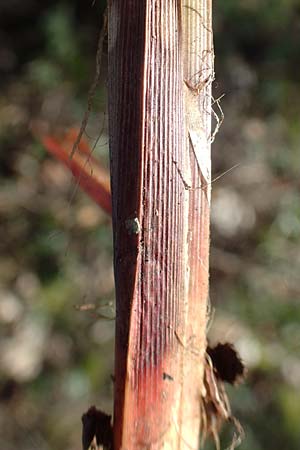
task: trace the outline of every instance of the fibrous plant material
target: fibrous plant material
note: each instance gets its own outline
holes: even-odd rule
[[[109,114],[114,242],[114,261],[116,288],[116,335],[114,433],[115,449],[184,449],[197,448],[199,433],[199,400],[201,395],[206,344],[206,305],[208,294],[208,252],[209,246],[211,103],[210,89],[213,76],[211,14],[211,3],[207,1],[153,0],[113,0],[108,4],[108,52]],[[187,343],[192,340],[197,353],[189,352]],[[200,184],[204,189],[192,189]]]
[[[229,448],[232,450],[240,444],[244,434],[242,426],[239,422],[232,414],[227,394],[225,389],[224,382],[235,385],[244,380],[246,373],[246,369],[233,345],[228,343],[223,344],[219,344],[213,348],[208,345],[205,357],[204,378],[203,392],[201,398],[201,444],[203,445],[207,437],[211,435],[215,441],[216,450],[220,450],[220,444],[219,433],[223,424],[227,422],[232,424],[234,428],[233,437]]]
[[[107,10],[104,11],[103,18],[103,23],[102,28],[99,35],[98,46],[96,56],[96,69],[94,79],[90,87],[88,95],[87,106],[84,116],[82,120],[80,129],[72,148],[69,158],[72,159],[79,145],[87,126],[92,108],[92,106],[97,87],[99,83],[101,72],[101,65],[103,49],[104,40],[107,32]]]
[[[184,164],[180,167],[182,176],[185,181],[186,199],[188,203],[188,214],[186,225],[188,232],[188,241],[186,257],[186,264],[188,276],[186,287],[185,325],[182,329],[181,338],[187,347],[191,347],[193,351],[184,352],[183,363],[183,378],[181,395],[182,405],[179,423],[180,434],[185,443],[185,448],[198,448],[199,428],[200,422],[200,438],[202,434],[201,414],[199,406],[203,385],[206,348],[206,334],[209,264],[209,232],[211,177],[211,87],[214,76],[214,61],[212,19],[212,6],[210,0],[188,0],[182,3],[183,19],[183,68],[184,90],[185,132],[185,152]]]

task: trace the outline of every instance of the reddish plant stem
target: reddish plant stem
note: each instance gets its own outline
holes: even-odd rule
[[[208,287],[208,263],[209,193],[208,188],[198,190],[188,189],[182,178],[186,176],[195,186],[209,175],[201,173],[202,163],[195,157],[188,134],[189,121],[185,121],[184,102],[195,108],[194,93],[188,92],[183,73],[181,0],[111,0],[109,4],[109,71],[109,129],[110,137],[116,301],[115,393],[114,416],[114,432],[115,450],[122,449],[191,448],[188,442],[197,443],[199,420],[199,403],[201,387],[201,358],[204,354],[205,342],[206,306]],[[197,351],[190,351],[190,340]],[[206,151],[209,135],[204,141]]]

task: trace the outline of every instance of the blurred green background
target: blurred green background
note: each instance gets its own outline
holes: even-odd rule
[[[87,196],[78,190],[68,171],[46,153],[31,129],[62,130],[79,123],[86,105],[87,93],[94,74],[95,55],[104,2],[15,0],[0,4],[0,269],[0,447],[7,450],[80,449],[81,415],[94,402],[108,412],[112,410],[113,339],[114,322],[101,316],[113,317],[113,286],[111,220]],[[224,1],[218,0],[214,2],[214,21],[216,62],[215,98],[225,93],[222,103],[225,119],[213,147],[213,171],[216,176],[238,163],[238,167],[213,184],[211,255],[211,301],[216,310],[210,332],[211,341],[232,341],[237,346],[249,370],[247,382],[237,389],[228,389],[234,413],[244,426],[246,437],[240,448],[244,450],[300,450],[300,309],[299,305],[300,233],[299,171],[300,165],[300,51],[300,0]],[[102,81],[98,89],[87,132],[92,145],[104,127],[94,153],[106,167],[108,163],[106,99],[105,88],[106,53],[103,60]],[[96,311],[77,311],[76,305],[95,303]],[[228,445],[231,436],[224,432],[222,449]]]

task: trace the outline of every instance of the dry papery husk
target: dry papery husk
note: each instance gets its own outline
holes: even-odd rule
[[[233,430],[233,437],[228,449],[232,450],[237,447],[241,443],[244,436],[244,431],[240,423],[232,414],[228,397],[225,389],[224,380],[235,385],[244,379],[246,370],[237,352],[231,344],[219,344],[213,348],[208,346],[205,357],[204,377],[203,390],[201,401],[201,449],[209,436],[211,436],[215,443],[216,450],[221,450],[219,434],[223,424],[227,423],[232,424]],[[222,379],[223,373],[230,374],[230,381]]]

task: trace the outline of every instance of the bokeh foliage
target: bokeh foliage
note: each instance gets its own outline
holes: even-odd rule
[[[94,74],[94,64],[104,2],[68,1],[16,1],[0,5],[0,179],[1,250],[0,263],[0,428],[0,447],[7,449],[77,449],[80,444],[80,415],[93,403],[111,412],[113,360],[113,321],[103,319],[102,315],[113,316],[113,289],[111,220],[79,190],[67,171],[46,154],[35,134],[36,127],[56,132],[79,123],[85,108],[89,86]],[[214,2],[216,73],[214,97],[226,94],[221,103],[226,118],[213,146],[213,166],[216,176],[239,162],[239,167],[213,185],[211,272],[211,301],[216,310],[210,330],[210,341],[233,341],[239,349],[249,369],[246,385],[229,390],[233,411],[245,428],[246,437],[240,448],[244,450],[298,450],[300,439],[299,416],[300,356],[299,260],[300,228],[299,187],[300,147],[299,119],[300,115],[299,58],[300,0],[218,1]],[[102,82],[98,89],[88,130],[91,146],[106,122],[105,65],[107,60],[104,55]],[[95,152],[106,166],[108,161],[107,132],[105,126]],[[74,306],[86,303],[95,303],[97,310],[90,312],[77,311]],[[231,429],[224,431],[223,448],[230,440]]]

